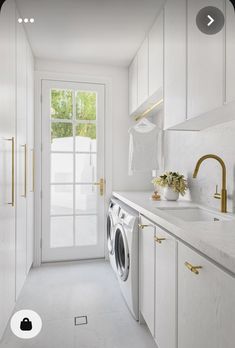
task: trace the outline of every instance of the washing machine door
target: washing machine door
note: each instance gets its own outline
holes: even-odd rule
[[[119,224],[118,224],[115,229],[115,233],[114,248],[116,264],[117,268],[117,272],[119,276],[122,281],[126,281],[128,277],[130,264],[129,251],[128,244],[125,231],[123,225]]]
[[[109,253],[112,255],[114,254],[114,224],[112,216],[112,213],[110,212],[107,217],[107,244]]]

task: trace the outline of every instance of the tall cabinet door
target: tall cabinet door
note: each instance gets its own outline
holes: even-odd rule
[[[235,63],[234,65],[235,59],[235,21],[234,8],[231,2],[230,1],[226,1],[226,103],[230,102],[235,101]]]
[[[27,85],[26,54],[26,41],[23,26],[17,25],[17,79],[17,144],[16,148],[17,152],[17,179],[16,202],[17,206],[16,225],[16,297],[18,296],[26,278],[26,265],[27,257],[26,259],[27,227],[27,161],[27,157],[28,153],[27,144],[27,106],[26,102],[27,98],[27,91],[26,87]]]
[[[26,46],[27,64],[27,172],[28,176],[27,185],[27,246],[26,273],[28,273],[32,265],[33,261],[34,232],[34,160],[35,162],[34,153],[34,60],[32,54],[31,48],[27,42]]]
[[[224,99],[224,29],[214,35],[207,35],[201,32],[197,27],[195,18],[201,9],[206,6],[215,6],[224,12],[224,0],[188,0],[188,119],[207,112],[223,105]]]
[[[13,0],[8,0],[3,6],[0,15],[0,91],[1,89],[0,98],[0,340],[3,333],[15,303],[15,219],[14,194],[14,178],[12,169],[14,151],[15,123],[15,4]]]

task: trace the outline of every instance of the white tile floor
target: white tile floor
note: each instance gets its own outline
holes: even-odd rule
[[[121,295],[117,281],[108,262],[101,261],[96,262],[74,263],[47,265],[37,269],[33,269],[30,273],[16,306],[15,311],[22,309],[32,309],[39,313],[43,321],[43,328],[40,334],[35,338],[31,340],[23,340],[19,339],[12,334],[9,326],[1,342],[0,347],[17,348],[113,348],[156,348],[154,341],[145,326],[138,324],[131,316]],[[74,316],[88,315],[88,325],[74,326]]]

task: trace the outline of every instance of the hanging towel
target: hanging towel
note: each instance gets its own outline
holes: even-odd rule
[[[161,129],[154,125],[153,127],[139,127],[135,126],[129,129],[130,140],[129,145],[129,175],[133,175],[134,172],[144,172],[151,171],[155,169],[159,169],[158,156],[159,138],[160,132],[161,134]]]

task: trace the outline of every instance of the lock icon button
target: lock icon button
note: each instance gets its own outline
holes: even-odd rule
[[[25,318],[21,321],[20,328],[22,331],[31,331],[32,329],[32,322],[28,319],[30,318]]]

